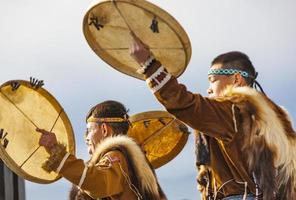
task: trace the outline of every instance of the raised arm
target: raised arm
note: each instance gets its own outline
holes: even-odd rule
[[[210,136],[230,141],[237,130],[235,125],[237,115],[235,106],[229,101],[221,102],[201,96],[200,94],[194,94],[187,90],[185,86],[178,83],[177,79],[167,72],[164,66],[151,55],[149,47],[141,42],[135,35],[134,37],[134,41],[131,47],[131,55],[140,65],[142,68],[138,71],[145,75],[146,81],[150,89],[160,103],[162,103],[169,112],[188,125],[192,128],[200,131]]]

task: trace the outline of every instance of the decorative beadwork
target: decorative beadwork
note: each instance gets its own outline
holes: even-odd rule
[[[141,74],[145,74],[146,70],[150,67],[155,60],[155,57],[152,55],[150,55],[146,62],[141,65],[142,66],[141,68],[137,70],[137,73]]]
[[[208,73],[208,75],[232,75],[237,73],[242,74],[240,75],[246,78],[250,77],[249,76],[248,72],[242,70],[234,69],[226,69],[221,68],[217,69],[210,69]]]
[[[171,76],[165,69],[162,65],[161,67],[148,78],[147,77],[146,82],[150,88],[153,93],[157,92],[160,89],[170,80]]]
[[[117,117],[103,118],[96,118],[92,116],[89,118],[88,118],[87,122],[105,123],[106,123],[110,122],[108,123],[128,122],[128,118],[126,114],[125,113],[124,118]]]

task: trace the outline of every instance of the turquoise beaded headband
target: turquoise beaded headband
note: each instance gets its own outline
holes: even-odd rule
[[[240,75],[246,78],[250,77],[248,73],[248,72],[236,69],[226,69],[220,68],[218,69],[210,69],[208,73],[208,75],[232,75],[238,73],[242,74]]]

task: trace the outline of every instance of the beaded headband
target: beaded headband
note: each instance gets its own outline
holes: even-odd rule
[[[110,123],[115,123],[126,122],[130,121],[128,120],[126,115],[124,116],[125,118],[114,117],[113,119],[113,117],[107,118],[96,118],[92,116],[87,119],[87,122],[94,122],[98,123],[98,122],[102,123],[106,122],[105,123],[109,122]]]
[[[242,74],[240,75],[246,78],[247,78],[251,77],[248,72],[242,70],[234,69],[226,69],[221,68],[217,69],[210,69],[208,73],[208,75],[232,75],[237,73]]]
[[[258,72],[255,72],[255,76],[253,76],[249,75],[249,73],[245,71],[236,69],[226,69],[221,68],[217,69],[210,69],[208,73],[208,75],[232,75],[238,73],[245,78],[252,78],[253,80],[253,84],[252,82],[251,87],[255,87],[253,88],[257,89],[257,85],[258,86],[263,94],[265,94],[264,90],[263,89],[260,84],[256,81],[257,75],[258,77]]]

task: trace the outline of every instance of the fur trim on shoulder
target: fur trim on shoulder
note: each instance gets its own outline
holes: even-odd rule
[[[216,100],[221,101],[229,100],[240,108],[247,110],[247,111],[251,117],[249,120],[249,127],[250,135],[245,137],[249,139],[245,143],[245,147],[254,153],[250,158],[248,158],[249,167],[253,168],[257,164],[253,162],[258,162],[257,167],[262,167],[260,166],[264,161],[256,159],[261,153],[263,158],[273,158],[273,165],[277,171],[277,187],[286,187],[287,191],[286,190],[287,195],[285,199],[295,200],[296,198],[296,136],[292,126],[291,120],[286,111],[271,101],[268,97],[252,88],[248,87],[228,87],[224,92],[224,96]],[[260,169],[263,173],[265,169]],[[256,145],[263,145],[260,147],[256,146]]]
[[[158,194],[159,193],[158,188],[158,183],[156,177],[150,167],[144,154],[138,145],[134,140],[127,136],[121,135],[117,135],[119,136],[112,136],[105,139],[102,142],[98,144],[94,153],[90,161],[90,165],[94,165],[101,157],[111,149],[115,147],[122,146],[127,150],[129,154],[132,158],[131,159],[135,164],[136,170],[136,174],[138,175],[143,187],[147,190],[154,194]]]
[[[292,128],[294,124],[293,125],[293,121],[292,117],[288,111],[284,106],[280,106],[280,107],[287,117],[287,119],[291,124]]]

